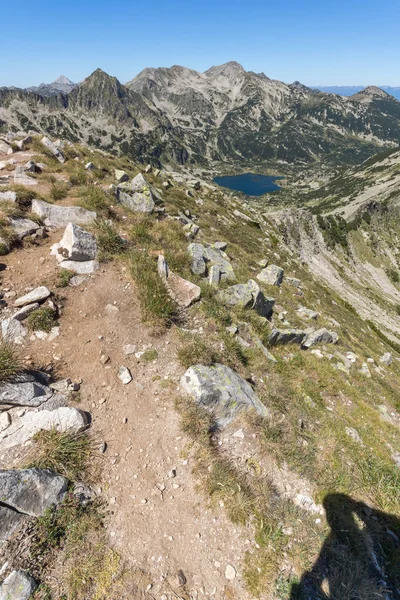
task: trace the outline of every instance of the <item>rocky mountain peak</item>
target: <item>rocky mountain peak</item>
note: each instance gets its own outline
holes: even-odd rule
[[[213,78],[223,77],[232,78],[240,76],[246,73],[245,69],[239,63],[234,61],[231,61],[224,64],[218,66],[214,66],[207,70],[204,74],[208,77]]]
[[[63,75],[60,75],[54,82],[54,84],[69,85],[75,85],[70,79]]]
[[[379,97],[384,98],[388,98],[391,96],[387,92],[376,86],[368,86],[363,90],[351,96],[351,98],[356,99],[362,101],[369,101],[373,99]]]

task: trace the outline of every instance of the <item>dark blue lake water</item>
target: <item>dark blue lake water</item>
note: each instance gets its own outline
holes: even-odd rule
[[[281,189],[275,182],[277,180],[282,179],[282,177],[261,175],[249,173],[239,175],[216,177],[213,181],[220,186],[228,188],[235,191],[238,191],[250,196],[260,196],[266,193],[277,191]]]

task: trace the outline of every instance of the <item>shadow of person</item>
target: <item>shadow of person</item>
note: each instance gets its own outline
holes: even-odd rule
[[[374,509],[364,503],[356,501],[344,494],[328,494],[323,501],[328,523],[331,530],[324,543],[317,559],[311,570],[304,573],[300,582],[292,586],[290,600],[400,600],[400,518]]]

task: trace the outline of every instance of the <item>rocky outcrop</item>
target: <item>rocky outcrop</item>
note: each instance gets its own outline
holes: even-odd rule
[[[64,163],[65,161],[65,157],[63,153],[57,145],[48,138],[46,136],[41,139],[42,144],[47,148],[47,149],[60,163]]]
[[[295,344],[301,344],[306,335],[304,331],[296,329],[281,329],[273,328],[269,340],[270,345],[288,344],[292,343]]]
[[[194,274],[204,276],[212,266],[218,266],[221,280],[234,280],[236,279],[234,271],[229,259],[229,258],[225,252],[214,245],[205,245],[197,243],[193,243],[188,246],[188,251],[191,257],[191,269]]]
[[[268,416],[268,411],[258,398],[249,383],[227,366],[220,364],[212,366],[195,365],[189,368],[181,379],[181,387],[201,406],[212,412],[218,426],[223,427],[228,424],[244,410],[252,409],[262,416]]]
[[[35,199],[32,202],[32,212],[38,215],[44,222],[45,226],[57,228],[66,227],[70,222],[78,225],[87,225],[93,222],[96,218],[96,213],[77,206],[61,206],[53,205],[41,200]]]
[[[177,303],[181,308],[187,308],[195,302],[199,300],[201,296],[201,291],[200,287],[174,273],[170,270],[164,257],[161,254],[158,258],[158,272],[161,278],[164,282],[170,295]]]
[[[275,300],[272,298],[265,297],[258,285],[254,280],[250,280],[245,284],[236,284],[218,292],[217,299],[227,307],[253,308],[260,316],[267,318],[271,316]]]

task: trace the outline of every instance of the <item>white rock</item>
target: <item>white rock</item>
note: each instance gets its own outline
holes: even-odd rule
[[[132,380],[132,376],[130,371],[127,367],[123,366],[121,366],[119,370],[118,376],[124,385],[125,385],[129,384]]]
[[[46,300],[50,295],[51,293],[46,286],[41,286],[36,288],[27,294],[17,299],[14,304],[16,307],[20,307],[29,304]]]
[[[85,261],[82,262],[69,260],[64,260],[58,264],[58,267],[69,270],[80,275],[91,274],[95,272],[99,269],[99,263],[97,260]]]
[[[2,335],[4,341],[10,343],[22,344],[23,340],[26,336],[28,332],[26,328],[17,320],[13,318],[6,318],[8,319],[3,319],[1,323]]]
[[[226,565],[225,574],[226,579],[230,580],[234,580],[236,576],[236,571],[234,567],[230,564]]]

